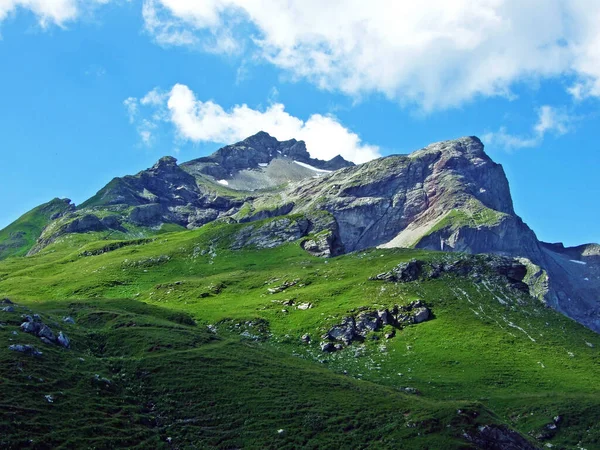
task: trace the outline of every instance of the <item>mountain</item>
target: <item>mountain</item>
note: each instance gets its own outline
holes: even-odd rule
[[[264,189],[282,185],[291,181],[296,181],[309,177],[319,177],[334,170],[355,165],[338,155],[329,162],[311,158],[303,141],[290,140],[281,142],[262,131],[242,141],[220,149],[210,156],[201,158],[182,164],[183,169],[194,176],[209,175],[222,184],[238,190],[251,190]]]
[[[27,249],[30,255],[38,252],[60,237],[71,233],[108,232],[115,238],[130,236],[141,237],[177,227],[193,229],[220,218],[246,222],[293,213],[313,214],[318,211],[328,211],[334,218],[327,226],[329,233],[311,244],[318,255],[335,255],[377,246],[384,248],[400,247],[475,253],[495,253],[529,260],[531,289],[550,306],[594,330],[600,332],[600,247],[592,244],[571,248],[540,242],[534,233],[514,211],[508,182],[501,166],[490,159],[478,137],[468,137],[433,144],[409,155],[389,156],[356,166],[339,156],[327,162],[311,158],[303,141],[290,140],[281,142],[265,133],[261,132],[236,144],[223,147],[211,155],[178,165],[174,157],[161,158],[154,166],[135,175],[114,179],[93,197],[78,207],[56,217],[52,224],[44,223],[31,231],[21,230],[19,221],[2,231],[0,243],[4,255],[25,253],[8,238],[24,232],[38,241]],[[323,224],[314,224],[309,220],[304,235],[316,228],[324,230]]]
[[[264,132],[182,165],[169,156],[135,175],[116,178],[79,207],[58,198],[29,212],[0,233],[0,448],[321,448],[576,449],[597,447],[600,440],[598,292],[600,245],[590,244],[572,248],[541,242],[515,212],[504,170],[487,156],[481,142],[475,136],[437,143],[408,155],[393,155],[356,166],[339,157],[327,162],[311,159],[302,141],[279,142]]]

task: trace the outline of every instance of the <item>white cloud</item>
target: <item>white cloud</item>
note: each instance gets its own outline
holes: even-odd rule
[[[135,122],[138,111],[138,102],[137,98],[133,97],[128,97],[127,99],[123,101],[123,104],[126,108],[130,123],[134,123]]]
[[[581,95],[600,95],[600,2],[596,0],[468,0],[423,0],[418,2],[379,0],[330,0],[324,4],[321,0],[291,0],[276,2],[265,0],[144,0],[146,28],[158,42],[183,45],[207,45],[212,51],[230,52],[247,46],[257,56],[287,71],[296,77],[309,79],[323,89],[336,90],[355,96],[372,93],[380,93],[404,103],[416,103],[426,110],[457,106],[478,96],[509,96],[513,84],[524,79],[567,76],[575,78]]]
[[[525,136],[512,134],[507,131],[506,127],[502,127],[496,132],[485,133],[482,137],[483,142],[489,145],[503,148],[506,150],[511,150],[523,148],[531,148],[540,146],[543,142],[545,136],[549,133],[558,136],[566,134],[571,130],[572,124],[575,118],[569,115],[565,110],[553,107],[548,105],[544,105],[538,109],[538,119],[532,128],[530,134]]]
[[[196,142],[209,142],[229,144],[239,141],[262,130],[281,140],[285,140],[294,138],[305,141],[312,157],[328,160],[340,154],[346,159],[359,163],[373,159],[380,156],[378,147],[363,143],[358,135],[345,127],[334,117],[329,115],[313,114],[305,121],[289,114],[282,103],[273,103],[263,111],[251,108],[244,104],[235,106],[229,110],[211,101],[199,101],[187,85],[177,84],[166,94],[155,88],[140,101],[134,103],[149,107],[146,113],[153,119],[143,119],[138,126],[138,130],[150,132],[160,120],[172,125],[180,139]],[[140,135],[145,144],[151,142],[151,136]],[[128,98],[125,103],[127,109],[130,102]]]
[[[12,14],[16,13],[19,9],[28,10],[36,16],[40,25],[45,28],[52,24],[62,27],[67,23],[77,18],[83,9],[93,7],[99,4],[105,4],[111,0],[10,0],[0,0],[0,22]]]

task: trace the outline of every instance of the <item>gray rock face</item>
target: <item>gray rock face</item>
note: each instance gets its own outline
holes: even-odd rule
[[[197,159],[184,164],[183,167],[191,173],[209,175],[218,180],[230,178],[238,172],[259,167],[269,163],[276,158],[287,158],[307,164],[322,170],[334,170],[354,165],[340,156],[328,161],[324,161],[311,158],[303,141],[290,140],[281,142],[262,131],[236,144],[224,147],[216,151],[213,155]]]

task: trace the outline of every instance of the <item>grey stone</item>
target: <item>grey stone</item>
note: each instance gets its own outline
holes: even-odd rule
[[[46,325],[42,324],[41,327],[37,333],[37,335],[41,338],[45,338],[53,342],[54,342],[56,341],[56,337],[51,329]]]
[[[431,314],[429,309],[424,307],[419,307],[421,308],[416,308],[414,311],[413,319],[415,324],[421,323],[430,319]]]
[[[58,336],[57,340],[59,344],[60,345],[65,348],[70,348],[70,339],[61,331]]]
[[[20,327],[22,331],[26,332],[27,333],[37,334],[41,329],[42,325],[40,323],[31,321],[27,321],[27,322],[22,323]]]

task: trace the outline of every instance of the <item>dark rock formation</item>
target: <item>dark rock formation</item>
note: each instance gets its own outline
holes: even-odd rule
[[[376,311],[362,311],[358,315],[344,317],[340,323],[332,327],[321,337],[327,341],[343,342],[347,346],[356,341],[363,341],[368,334],[379,331],[385,326],[388,325],[398,329],[411,324],[417,324],[431,319],[432,315],[431,310],[424,305],[422,301],[414,301],[408,305],[402,306],[395,305],[391,312],[388,309]],[[322,351],[332,352],[331,351],[340,350],[334,346],[326,346],[326,350]],[[385,337],[389,339],[395,336],[395,330],[391,333],[387,333]]]
[[[487,425],[479,428],[477,432],[473,433],[465,433],[465,438],[480,449],[485,450],[536,450],[538,449],[525,438],[515,431],[503,425]]]

